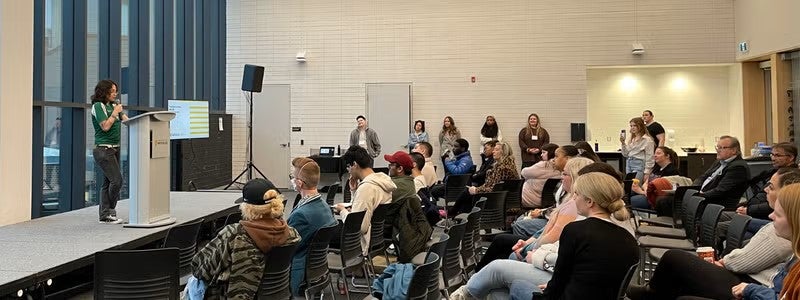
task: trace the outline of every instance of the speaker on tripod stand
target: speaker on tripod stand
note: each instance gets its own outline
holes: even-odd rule
[[[253,151],[252,147],[253,143],[252,138],[253,102],[253,93],[260,93],[262,90],[263,77],[265,68],[261,66],[246,64],[244,68],[241,91],[249,92],[249,98],[246,99],[249,105],[247,125],[248,130],[247,141],[247,149],[248,153],[247,160],[247,164],[244,170],[224,188],[228,190],[234,183],[245,184],[237,181],[246,174],[247,181],[253,180],[253,171],[255,170],[261,177],[266,179],[266,177],[253,162]]]

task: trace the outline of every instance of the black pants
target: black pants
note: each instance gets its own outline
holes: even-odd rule
[[[120,196],[120,192],[122,184],[122,177],[120,165],[120,147],[106,147],[98,146],[93,151],[93,157],[96,163],[101,169],[103,173],[103,182],[101,190],[99,208],[99,219],[102,220],[110,216],[116,216],[115,208]],[[100,176],[95,177],[99,179]]]
[[[436,201],[440,198],[444,198],[445,196],[445,185],[443,182],[442,184],[438,184],[434,185],[430,188],[430,192],[431,196],[434,200],[431,201]]]
[[[464,189],[459,195],[455,203],[452,207],[448,209],[448,218],[452,218],[461,213],[469,213],[474,205],[473,202],[473,196],[469,193],[468,189]]]
[[[476,266],[476,272],[481,269],[492,261],[498,259],[506,259],[513,253],[512,248],[518,240],[525,240],[528,238],[512,234],[500,234],[495,237],[483,256]]]
[[[680,296],[696,296],[714,299],[733,299],[731,288],[743,281],[734,273],[724,268],[719,267],[700,258],[694,253],[678,250],[671,250],[666,252],[659,263],[649,284],[651,289],[659,295],[652,295],[647,299],[674,299]]]

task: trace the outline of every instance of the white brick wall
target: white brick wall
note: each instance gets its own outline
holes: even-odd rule
[[[479,131],[487,114],[494,115],[506,137],[516,146],[516,135],[530,113],[537,112],[556,143],[569,143],[569,122],[586,122],[586,66],[611,65],[733,63],[734,27],[733,3],[729,0],[692,1],[688,0],[568,1],[418,1],[392,1],[228,0],[227,33],[227,110],[234,115],[233,174],[244,166],[245,106],[240,90],[243,63],[267,65],[266,83],[287,83],[292,85],[292,126],[303,126],[303,132],[292,134],[293,146],[305,139],[306,147],[292,147],[292,156],[307,155],[310,146],[347,144],[347,134],[354,127],[353,117],[364,112],[364,82],[413,82],[413,118],[426,120],[432,140],[436,140],[443,116],[452,115],[465,137],[473,144],[478,144]],[[643,57],[630,55],[631,42],[640,40],[648,51]],[[301,65],[294,61],[295,53],[306,49],[308,62]],[[471,75],[477,75],[477,84],[468,82]],[[323,111],[330,113],[322,121]],[[477,158],[477,146],[472,151]]]

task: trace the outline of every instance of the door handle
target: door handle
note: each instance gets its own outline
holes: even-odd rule
[[[288,144],[284,143],[279,145],[284,148],[288,147]]]

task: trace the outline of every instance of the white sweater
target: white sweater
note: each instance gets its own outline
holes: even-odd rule
[[[749,243],[742,248],[734,250],[723,258],[724,264],[726,268],[735,273],[747,274],[760,283],[767,286],[773,286],[772,277],[777,273],[780,266],[789,260],[792,255],[792,251],[791,242],[776,235],[773,223],[769,223],[761,228],[751,239]]]

